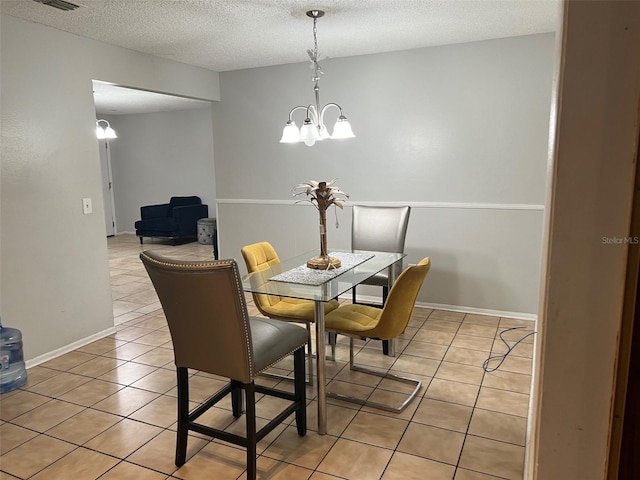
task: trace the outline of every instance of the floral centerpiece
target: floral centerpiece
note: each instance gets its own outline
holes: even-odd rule
[[[331,206],[338,207],[343,210],[343,202],[350,196],[346,193],[341,191],[335,184],[336,178],[329,182],[319,182],[312,180],[308,182],[295,185],[293,197],[305,194],[309,198],[299,201],[307,201],[314,205],[319,212],[320,222],[320,256],[311,258],[307,263],[307,267],[315,269],[324,269],[337,268],[341,266],[340,259],[328,256],[327,247],[326,210]]]

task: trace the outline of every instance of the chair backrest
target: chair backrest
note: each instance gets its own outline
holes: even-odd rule
[[[392,207],[366,206],[355,205],[352,208],[352,230],[351,243],[352,249],[404,253],[406,235],[410,213],[410,206]]]
[[[281,263],[277,254],[273,246],[268,242],[259,242],[251,245],[244,246],[241,250],[247,269],[248,273],[253,273],[263,271]],[[264,306],[273,306],[281,301],[281,297],[274,295],[253,294],[254,301],[259,311],[263,314],[268,316],[262,308]]]
[[[166,317],[172,339],[176,366],[199,370],[247,383],[254,379],[254,367],[250,324],[236,260],[204,261],[181,261],[167,258],[151,251],[144,251],[140,256],[158,295]]]
[[[425,278],[431,266],[430,258],[426,257],[417,264],[409,267],[403,271],[394,283],[390,291],[380,316],[379,322],[376,328],[376,335],[382,339],[391,339],[400,335],[406,328],[411,316],[417,296],[421,288]]]
[[[177,207],[195,205],[200,205],[202,202],[200,197],[196,196],[175,196],[170,198],[169,205],[170,212],[173,208]]]

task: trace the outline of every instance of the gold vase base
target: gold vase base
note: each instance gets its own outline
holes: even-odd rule
[[[325,270],[339,268],[341,265],[341,261],[334,257],[313,257],[307,261],[307,267],[313,269],[321,269]]]

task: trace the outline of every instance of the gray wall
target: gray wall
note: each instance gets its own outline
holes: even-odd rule
[[[1,218],[0,285],[1,313],[5,324],[22,329],[27,360],[44,355],[54,355],[57,350],[101,334],[113,327],[113,321],[105,231],[98,146],[95,136],[95,110],[92,92],[92,80],[109,81],[121,85],[209,100],[219,100],[218,73],[148,56],[62,32],[58,30],[2,15],[0,29],[0,73],[2,134],[1,155]],[[85,196],[93,199],[94,215],[82,215],[82,200]]]
[[[312,100],[313,91],[306,63],[220,73],[222,102],[213,106],[220,248],[222,257],[238,257],[241,246],[260,239],[269,240],[284,256],[318,247],[316,210],[291,206],[290,194],[292,186],[302,181],[338,178],[340,187],[352,195],[348,204],[408,204],[413,206],[407,240],[408,264],[430,255],[434,263],[418,301],[427,304],[532,317],[537,313],[540,255],[554,49],[554,34],[539,35],[322,61],[326,73],[320,83],[321,103],[336,102],[342,105],[358,138],[319,143],[312,147],[277,143],[290,108]],[[338,213],[342,226],[329,232],[329,248],[349,248],[350,210]],[[335,113],[329,110],[327,124],[335,122]]]
[[[118,133],[118,138],[110,142],[117,233],[134,232],[134,222],[140,219],[140,206],[168,202],[170,196],[198,195],[209,208],[210,216],[215,216],[215,174],[213,154],[213,133],[211,106],[204,108],[143,114],[109,116],[108,120]]]

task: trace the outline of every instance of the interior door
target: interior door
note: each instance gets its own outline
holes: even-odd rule
[[[108,140],[98,140],[99,144],[101,169],[102,175],[102,183],[105,224],[107,236],[111,236],[115,235],[115,223],[114,208],[113,187],[111,171],[111,166],[109,146]]]

